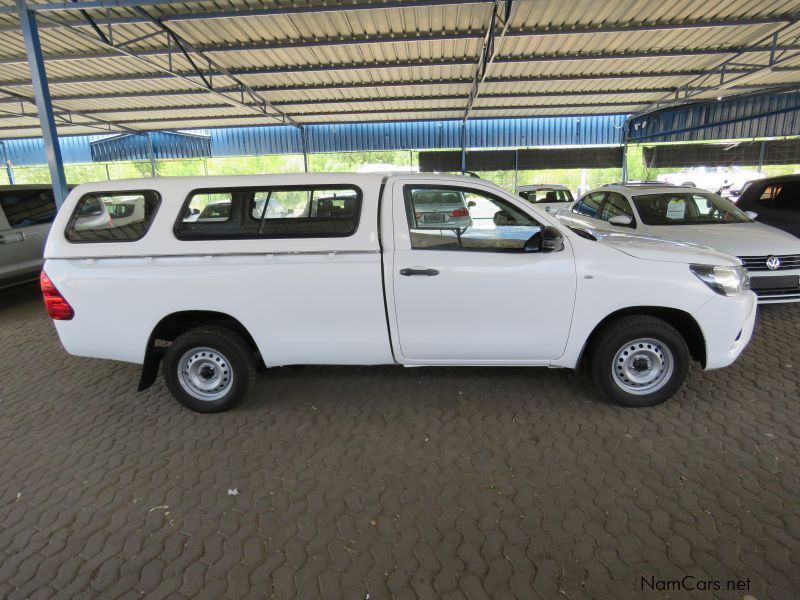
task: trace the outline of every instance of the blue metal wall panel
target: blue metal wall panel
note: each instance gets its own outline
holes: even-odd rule
[[[211,156],[211,137],[207,135],[169,132],[153,132],[148,135],[152,141],[153,151],[156,159],[185,158],[194,158]],[[146,135],[123,134],[90,142],[92,160],[96,162],[106,162],[140,160],[149,160],[149,141]]]
[[[547,146],[621,144],[624,115],[607,116],[555,117],[509,119],[475,119],[467,122],[466,142],[468,148],[507,148]],[[325,124],[306,125],[309,153],[396,150],[455,149],[461,148],[462,121],[458,120],[440,121],[388,122]],[[152,132],[155,156],[160,159],[206,156],[230,156],[302,153],[302,141],[300,131],[290,126],[262,126],[203,130],[186,134],[171,132]],[[100,136],[72,136],[59,138],[65,163],[84,163],[96,161],[148,160],[146,136],[126,135]],[[7,150],[12,163],[19,166],[45,163],[42,139],[6,140]]]
[[[780,94],[765,94],[677,107],[642,116],[631,120],[630,141],[679,142],[713,140],[742,139],[761,137],[776,137],[800,135],[800,91]]]
[[[266,126],[260,127],[223,128],[210,130],[212,156],[260,155],[271,154],[302,153],[302,142],[299,130],[289,126]]]
[[[9,160],[16,166],[47,164],[46,160],[42,138],[26,138],[20,139],[5,140],[5,144]],[[59,139],[64,163],[85,163],[92,162],[90,147],[91,142],[108,136],[98,135],[100,136],[75,136],[63,137]]]

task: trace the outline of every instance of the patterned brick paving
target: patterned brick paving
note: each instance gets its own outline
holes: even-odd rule
[[[0,293],[0,598],[468,598],[571,599],[594,598],[800,598],[800,376],[800,306],[764,307],[754,342],[734,368],[705,374],[695,368],[684,391],[663,407],[628,411],[599,401],[588,383],[563,371],[512,369],[309,368],[276,370],[262,376],[253,395],[237,410],[223,415],[194,415],[171,400],[161,382],[142,395],[135,392],[136,366],[70,357],[63,352],[33,286]],[[686,575],[711,580],[750,579],[750,592],[643,591],[641,578],[678,579]]]

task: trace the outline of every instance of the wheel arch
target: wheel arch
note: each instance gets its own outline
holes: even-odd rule
[[[145,351],[141,377],[138,388],[140,392],[151,386],[157,377],[159,365],[164,354],[165,348],[156,342],[171,342],[184,333],[197,327],[204,326],[212,326],[223,327],[232,331],[242,337],[256,355],[260,352],[254,339],[246,327],[236,318],[223,312],[204,310],[188,310],[172,313],[162,318],[154,327],[149,337]]]
[[[579,356],[578,365],[582,366],[585,359],[590,353],[592,345],[600,332],[617,319],[624,317],[638,315],[654,317],[662,320],[674,327],[685,340],[693,360],[698,361],[704,368],[706,364],[706,347],[705,338],[698,323],[689,313],[679,309],[655,306],[638,306],[634,307],[628,307],[612,312],[601,320],[594,328],[588,337]]]

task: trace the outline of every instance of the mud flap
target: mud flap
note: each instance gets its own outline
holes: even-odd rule
[[[165,353],[165,349],[156,347],[150,342],[142,368],[140,380],[138,387],[139,392],[143,391],[152,386],[158,375],[159,365]]]

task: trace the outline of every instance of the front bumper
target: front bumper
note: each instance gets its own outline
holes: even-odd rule
[[[751,339],[756,317],[757,309],[756,294],[746,291],[734,297],[717,295],[692,314],[702,330],[705,339],[706,351],[705,369],[710,370],[725,367],[733,363],[745,348]]]

